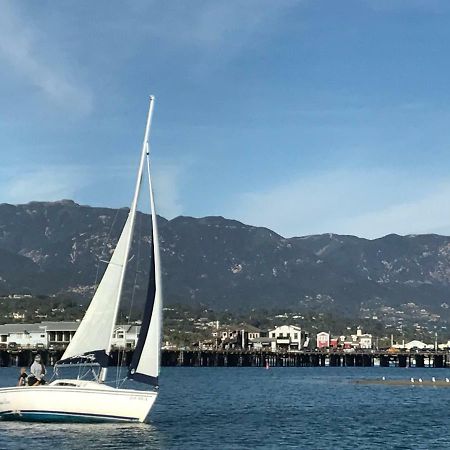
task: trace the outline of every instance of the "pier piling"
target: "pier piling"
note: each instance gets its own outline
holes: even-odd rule
[[[386,351],[376,351],[370,350],[350,353],[341,351],[327,352],[320,351],[280,352],[241,350],[237,349],[229,350],[173,350],[162,350],[161,361],[163,366],[209,367],[270,367],[371,367],[378,364],[382,367],[396,366],[401,367],[420,367],[444,368],[449,366],[449,352],[403,352],[393,353]],[[47,366],[51,366],[61,359],[63,349],[49,351],[47,350],[13,349],[15,350],[0,350],[0,367],[19,366],[29,367],[37,353],[41,354],[44,362]],[[131,349],[115,350],[110,355],[110,364],[130,365],[133,353]]]

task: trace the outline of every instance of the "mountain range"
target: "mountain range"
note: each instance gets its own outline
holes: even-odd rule
[[[401,321],[402,314],[434,321],[450,319],[450,237],[431,234],[400,236],[392,234],[378,239],[370,240],[347,235],[326,234],[286,238],[266,228],[252,226],[220,217],[195,218],[182,216],[169,220],[159,217],[164,288],[166,304],[194,304],[221,310],[249,310],[256,308],[324,311],[361,317],[395,316]],[[90,298],[111,254],[128,211],[78,205],[70,199],[56,202],[33,202],[23,205],[0,204],[0,294],[23,293],[47,295],[72,295],[86,300]],[[146,283],[151,233],[150,216],[139,213],[137,221],[126,291],[128,300],[141,301]]]

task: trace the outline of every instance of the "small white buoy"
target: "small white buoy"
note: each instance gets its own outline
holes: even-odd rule
[[[410,379],[411,383],[414,383],[414,379],[412,376]]]
[[[434,383],[436,381],[434,376],[433,378],[432,376],[432,382]]]
[[[385,376],[383,376],[382,379],[382,381],[385,381]]]
[[[420,378],[418,379],[419,383],[422,383],[423,380]]]
[[[450,382],[449,378],[445,378],[445,380],[448,384]]]

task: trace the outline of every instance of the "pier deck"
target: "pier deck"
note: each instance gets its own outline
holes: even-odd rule
[[[264,367],[268,365],[272,367],[372,367],[376,366],[385,367],[426,367],[441,368],[450,367],[450,353],[441,351],[415,352],[403,352],[393,353],[383,350],[370,350],[347,353],[343,351],[328,352],[316,351],[283,352],[234,350],[162,350],[162,366],[214,367]],[[0,350],[0,367],[15,366],[27,366],[31,364],[37,351],[41,354],[46,365],[53,365],[62,357],[63,349],[53,350],[44,350],[16,349],[14,350]],[[114,350],[111,355],[111,361],[115,366],[120,358],[122,364],[129,364],[133,355],[133,350]]]

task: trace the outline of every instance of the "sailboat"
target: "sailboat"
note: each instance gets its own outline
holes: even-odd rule
[[[0,418],[14,420],[77,422],[147,422],[150,411],[157,397],[157,392],[160,363],[160,350],[162,322],[162,296],[161,273],[157,220],[150,173],[149,146],[149,138],[155,98],[151,96],[134,194],[128,216],[114,251],[79,328],[57,364],[57,368],[69,366],[90,367],[90,373],[94,375],[88,380],[83,377],[72,378],[57,378],[46,385],[30,387],[13,387],[0,389]],[[125,276],[129,260],[139,196],[142,188],[145,169],[147,173],[151,212],[152,229],[151,250],[152,255],[149,281],[141,328],[131,363],[128,369],[127,378],[148,385],[149,389],[144,390],[123,388],[118,385],[113,387],[105,383],[108,369],[109,356],[112,348],[112,339],[123,291]]]

